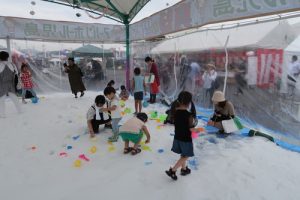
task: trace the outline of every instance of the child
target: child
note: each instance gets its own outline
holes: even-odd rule
[[[114,80],[110,80],[107,85],[107,87],[113,87],[114,88],[115,81]]]
[[[132,155],[135,155],[141,152],[141,149],[138,148],[139,145],[143,136],[143,131],[146,135],[148,139],[144,142],[149,144],[150,140],[150,135],[148,130],[145,124],[148,120],[148,116],[144,113],[138,113],[136,116],[128,120],[120,129],[120,134],[122,138],[125,143],[124,151],[123,153],[127,155],[130,151]],[[134,143],[134,147],[129,147],[129,141],[130,141]]]
[[[90,135],[91,138],[95,137],[95,133],[99,133],[99,125],[106,124],[110,123],[111,119],[107,114],[105,114],[103,110],[108,109],[104,107],[106,103],[106,107],[107,107],[107,103],[104,96],[102,95],[97,95],[95,99],[95,103],[90,107],[87,113],[87,124]]]
[[[123,85],[119,88],[121,88],[121,91],[119,97],[122,99],[120,100],[127,101],[129,97],[129,92],[127,91],[125,86]]]
[[[135,106],[135,114],[138,113],[140,113],[142,109],[142,103],[144,91],[146,94],[145,87],[146,89],[144,78],[145,77],[141,76],[141,72],[140,68],[136,67],[134,70],[133,85],[132,87],[134,92]]]
[[[174,124],[174,118],[177,107],[181,106],[180,105],[180,102],[179,104],[178,99],[176,99],[171,105],[169,110],[166,111],[167,117],[165,121],[164,120],[164,124],[171,123],[169,124]],[[190,105],[190,108],[188,110],[192,115],[195,120],[197,121],[195,105],[194,106],[193,100]],[[185,91],[181,92],[178,96],[178,98],[182,98],[181,95],[185,95]]]
[[[21,74],[20,76],[22,84],[22,103],[26,104],[27,102],[25,100],[26,91],[27,91],[31,92],[32,96],[36,98],[37,98],[35,91],[33,89],[33,83],[31,77],[31,72],[30,72],[28,67],[27,64],[23,63],[22,62],[21,69]]]
[[[104,90],[104,95],[110,100],[109,105],[109,107],[105,110],[102,111],[109,111],[111,112],[112,126],[113,136],[108,139],[109,142],[116,142],[118,141],[119,133],[119,129],[118,124],[121,119],[121,113],[119,103],[119,99],[117,98],[115,89],[112,87],[106,87]]]
[[[175,130],[175,134],[173,142],[172,151],[176,153],[181,155],[180,159],[177,162],[173,168],[172,166],[169,170],[165,171],[167,175],[171,177],[173,180],[177,180],[176,171],[181,166],[181,175],[184,176],[190,174],[191,170],[187,167],[186,162],[188,158],[194,156],[192,139],[191,134],[192,131],[198,132],[194,128],[190,128],[193,126],[193,117],[191,113],[187,111],[192,101],[192,94],[186,91],[183,91],[178,99],[179,105],[175,113],[174,120]]]

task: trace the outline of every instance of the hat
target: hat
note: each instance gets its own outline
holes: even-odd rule
[[[207,66],[212,68],[215,69],[216,69],[215,65],[212,63],[208,63]]]
[[[224,96],[224,93],[220,91],[215,91],[213,95],[212,100],[214,102],[218,102],[216,103],[221,102],[222,102],[226,100]]]

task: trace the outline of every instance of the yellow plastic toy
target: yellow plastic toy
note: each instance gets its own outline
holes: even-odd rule
[[[81,167],[82,163],[81,160],[75,160],[73,165],[75,165],[73,166],[78,168]]]
[[[92,154],[96,153],[97,149],[96,146],[92,146],[89,151],[90,151],[91,155]]]

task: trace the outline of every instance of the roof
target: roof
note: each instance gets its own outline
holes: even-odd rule
[[[60,4],[68,6],[74,7],[88,11],[93,13],[100,14],[104,13],[106,17],[115,19],[117,21],[123,23],[127,20],[128,24],[137,14],[150,0],[42,0],[45,1]]]
[[[89,44],[78,48],[72,51],[72,55],[75,56],[92,56],[96,57],[97,56],[102,57],[104,55],[106,57],[112,57],[113,55],[113,54],[110,50],[106,50]]]
[[[292,27],[284,20],[282,21],[276,21],[256,24],[239,27],[235,28],[220,30],[212,30],[200,32],[193,33],[183,36],[164,41],[151,50],[154,53],[164,53],[175,52],[175,44],[176,46],[176,51],[183,52],[189,52],[211,50],[224,49],[224,45],[228,36],[229,36],[228,49],[245,48],[275,48],[284,49],[290,43],[294,40],[296,34],[292,31]]]

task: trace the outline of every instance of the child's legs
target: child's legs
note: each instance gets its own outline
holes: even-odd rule
[[[181,157],[178,161],[177,161],[175,165],[172,169],[174,171],[175,171],[179,168],[183,166],[186,166],[186,162],[188,159],[188,157],[182,156]]]
[[[138,112],[141,113],[142,107],[142,101],[140,100],[138,100]]]
[[[16,108],[19,113],[22,112],[21,107],[19,103],[18,97],[13,93],[11,93],[9,92],[8,94],[10,98],[14,104]]]
[[[91,122],[94,133],[98,133],[99,131],[99,122],[96,121],[98,120],[93,120],[95,119],[91,120]]]
[[[6,95],[2,95],[4,96],[0,97],[0,117],[5,117],[5,103]]]
[[[129,140],[126,140],[125,143],[125,147],[123,148],[129,148]]]
[[[32,89],[27,89],[30,93],[31,91],[31,93],[34,97],[38,97],[37,96],[34,90],[31,88]]]
[[[138,113],[138,100],[135,100],[135,112]]]
[[[113,134],[114,136],[118,136],[119,130],[118,122],[119,123],[121,119],[122,118],[115,118],[117,119],[112,119],[112,128]]]
[[[25,99],[27,89],[23,88],[22,89],[22,99]]]

